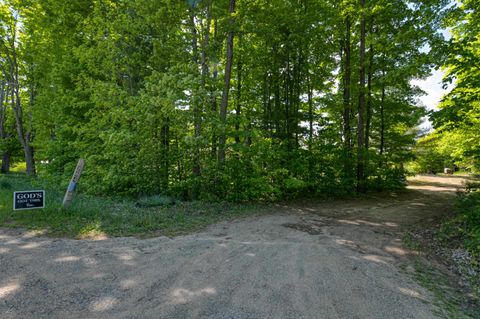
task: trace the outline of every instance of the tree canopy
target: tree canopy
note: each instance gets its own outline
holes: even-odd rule
[[[440,110],[434,113],[432,117],[435,128],[434,134],[438,140],[438,148],[443,151],[444,156],[462,168],[474,172],[480,172],[480,3],[477,1],[465,0],[458,7],[454,7],[449,11],[444,24],[452,32],[452,37],[447,46],[447,57],[444,67],[446,71],[445,85],[452,85],[453,89],[444,98],[440,106]]]
[[[436,120],[441,129],[475,135],[478,130],[479,93],[478,44],[478,3],[466,0],[458,10],[448,10],[448,0],[392,1],[376,0],[228,0],[118,0],[78,1],[46,0],[34,1],[0,0],[0,7],[0,139],[3,164],[23,156],[29,174],[42,174],[56,181],[68,179],[78,158],[84,158],[87,164],[82,182],[86,191],[99,194],[137,195],[160,193],[189,198],[241,200],[271,199],[310,194],[339,195],[401,186],[405,163],[414,157],[412,150],[425,109],[416,102],[422,92],[411,80],[425,78],[446,55],[444,51],[430,49],[442,46],[444,40],[439,30],[444,22],[453,28],[454,35],[447,59],[449,79],[455,78],[456,87],[445,100]],[[478,152],[478,145],[464,149],[466,154]]]

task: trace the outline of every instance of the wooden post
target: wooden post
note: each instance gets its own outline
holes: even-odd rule
[[[83,159],[79,159],[74,173],[69,184],[63,200],[63,207],[65,208],[69,207],[72,201],[76,186],[79,180],[85,164],[85,162]]]

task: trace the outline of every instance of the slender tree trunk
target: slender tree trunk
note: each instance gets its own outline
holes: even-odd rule
[[[218,67],[215,63],[214,67],[212,79],[212,88],[211,97],[211,104],[212,114],[216,116],[218,109],[217,104],[217,100],[215,94],[216,90],[216,86],[218,74]],[[214,162],[217,157],[217,139],[216,127],[212,128],[211,152],[211,157]],[[214,38],[213,36],[214,48],[218,40],[217,34],[218,26],[217,20],[218,19],[214,18]]]
[[[201,116],[200,107],[197,96],[198,92],[194,89],[192,93],[192,102],[194,121],[194,136],[195,140],[192,172],[194,176],[201,176],[200,152],[199,145],[198,145],[201,134]],[[198,65],[199,60],[198,47],[198,35],[196,27],[195,19],[195,15],[192,9],[190,16],[190,24],[192,40],[192,60],[194,65]],[[193,195],[196,196],[196,194]]]
[[[365,160],[365,125],[364,121],[365,113],[365,79],[366,81],[365,63],[366,47],[365,49],[366,35],[366,21],[365,14],[366,0],[361,0],[361,10],[362,10],[360,26],[360,58],[359,79],[360,77],[359,86],[358,115],[357,130],[357,144],[358,149],[357,154],[357,191],[362,193],[366,191]]]
[[[245,146],[246,144],[249,148],[251,146],[252,142],[252,129],[253,131],[252,121],[250,116],[248,112],[247,113],[247,136],[245,140]]]
[[[309,171],[314,173],[314,166],[316,160],[312,154],[313,149],[314,129],[314,116],[313,93],[313,76],[309,75],[308,80],[307,94],[308,112],[308,121],[309,125],[308,138],[308,148],[309,154],[308,159]],[[313,180],[316,176],[314,174],[310,174],[309,179]]]
[[[17,24],[12,25],[11,35],[11,39],[9,42],[10,49],[6,51],[6,56],[9,66],[10,71],[7,77],[11,83],[11,105],[15,120],[18,139],[24,151],[26,166],[26,174],[30,176],[36,176],[36,170],[34,158],[34,150],[31,144],[33,138],[32,125],[32,117],[31,108],[33,105],[33,91],[30,92],[31,96],[30,103],[31,101],[30,109],[28,113],[29,116],[28,121],[28,130],[25,132],[23,121],[24,121],[23,112],[20,96],[19,68],[18,63],[17,50],[16,46],[17,42]]]
[[[280,139],[281,135],[281,127],[280,123],[281,115],[280,117],[281,105],[280,82],[279,66],[279,62],[278,45],[275,43],[272,48],[272,66],[270,80],[268,84],[270,94],[273,94],[273,103],[269,100],[269,108],[271,116],[270,118],[271,120],[270,127],[272,132],[271,136],[275,138]]]
[[[208,57],[208,52],[210,44],[210,34],[211,20],[210,7],[210,3],[207,3],[207,7],[206,8],[207,12],[206,17],[205,27],[202,28],[203,34],[202,52],[201,59],[202,70],[201,79],[201,84],[203,89],[207,88],[206,87],[206,80],[209,74]]]
[[[201,85],[202,89],[206,92],[208,90],[207,85],[207,80],[210,75],[210,71],[209,64],[211,57],[209,56],[210,44],[210,32],[212,21],[211,7],[212,3],[211,0],[209,0],[206,5],[206,16],[205,27],[202,23],[202,32],[203,36],[202,47],[201,62],[202,68],[201,81]],[[216,100],[214,90],[214,88],[218,72],[215,65],[213,71],[212,84],[214,85],[210,85],[209,97],[210,101],[209,102],[211,106],[212,114],[216,114],[217,112]],[[211,143],[212,151],[212,158],[216,158],[216,135],[215,130],[212,126],[212,139]],[[216,20],[214,23],[214,37],[213,41],[216,41]],[[206,102],[201,104],[207,104]],[[202,101],[203,103],[203,96]]]
[[[380,108],[380,135],[380,149],[379,151],[381,157],[384,154],[385,136],[385,119],[384,114],[385,94],[385,84],[382,84],[382,90]]]
[[[237,64],[237,80],[236,101],[236,110],[235,135],[235,139],[236,143],[240,143],[241,142],[240,137],[240,132],[241,110],[241,101],[242,79],[242,72],[243,66],[241,60],[239,60]]]
[[[372,115],[372,79],[373,73],[372,75],[373,61],[373,47],[374,46],[370,45],[369,54],[369,62],[367,80],[367,92],[366,113],[365,136],[365,177],[370,175],[369,155],[370,141],[370,135]]]
[[[27,125],[27,129],[25,133],[25,137],[27,145],[26,156],[27,170],[27,174],[32,176],[36,176],[36,167],[34,153],[34,149],[31,144],[33,141],[33,109],[35,101],[35,87],[33,83],[33,78],[29,89],[30,97],[30,101],[28,111]],[[17,98],[20,99],[19,95]]]
[[[218,139],[216,129],[216,127],[213,127],[212,131],[211,150],[211,156],[213,161],[215,161],[217,157],[217,153]],[[217,113],[218,114],[217,100],[215,96],[212,95],[212,113],[215,117]],[[214,72],[214,80],[216,81],[217,74],[218,73]]]
[[[6,86],[4,82],[0,82],[0,138],[3,139],[5,138],[5,131],[6,113],[6,109],[4,106],[4,101],[6,93]]]
[[[271,81],[269,81],[270,77],[268,73],[268,71],[267,70],[264,74],[263,79],[263,108],[264,112],[263,123],[263,129],[268,132],[268,137],[272,137],[273,133],[271,127],[272,120],[271,101]]]
[[[23,112],[21,104],[19,89],[18,90],[18,84],[12,89],[11,102],[13,111],[15,119],[18,139],[24,151],[25,160],[26,164],[26,174],[30,176],[36,176],[36,171],[34,157],[34,151],[32,147],[29,142],[29,135],[25,135],[25,132],[23,124]]]
[[[169,172],[170,164],[170,122],[168,118],[167,118],[161,130],[161,140],[163,151],[162,183],[161,184],[162,192],[166,193],[169,188],[169,184],[170,170]]]
[[[291,121],[290,117],[291,109],[291,86],[292,86],[290,73],[291,75],[291,69],[290,56],[288,53],[287,60],[287,65],[285,79],[284,84],[285,82],[284,94],[285,116],[285,136],[287,140],[288,146],[289,146],[288,151],[292,150],[291,139]]]
[[[2,165],[0,169],[0,172],[4,174],[8,174],[10,171],[10,154],[8,151],[4,151],[2,155]]]
[[[4,105],[5,98],[8,97],[7,87],[5,83],[1,81],[0,86],[0,139],[4,140],[8,137],[5,130],[6,120],[6,105]],[[0,169],[0,173],[5,173],[3,174],[9,173],[10,167],[10,154],[8,150],[4,150],[2,154],[2,165]]]
[[[367,84],[367,88],[368,94],[366,108],[366,115],[365,138],[365,148],[367,152],[367,162],[368,160],[368,154],[369,146],[370,134],[372,115],[372,85],[374,54],[373,44],[371,43],[369,47],[369,60],[368,67]],[[374,32],[373,31],[373,20],[370,27],[370,33]]]
[[[220,109],[221,130],[219,140],[218,161],[221,168],[225,161],[226,135],[226,124],[229,94],[233,60],[234,48],[234,32],[233,28],[234,24],[234,19],[232,16],[235,11],[235,0],[230,0],[229,4],[230,22],[230,30],[227,37],[226,63],[225,70],[224,87],[222,97],[222,101]]]
[[[302,75],[304,59],[303,56],[303,49],[299,49],[297,53],[298,56],[297,61],[298,65],[295,69],[294,90],[295,102],[295,119],[294,123],[295,141],[295,146],[297,150],[300,145],[299,141],[300,137],[299,131],[300,117],[301,117],[300,112],[301,101],[302,87],[303,82]]]
[[[313,129],[314,131],[313,124],[313,119],[314,121],[313,112],[313,85],[311,77],[309,80],[308,87],[308,95],[307,100],[308,98],[308,111],[309,129],[309,133],[308,148],[310,152],[312,151],[313,141]]]
[[[352,148],[351,116],[351,45],[351,24],[350,17],[346,17],[346,37],[344,47],[344,59],[343,68],[344,74],[343,78],[344,82],[343,93],[343,129],[344,147],[345,155],[344,170],[347,175],[350,176],[352,168],[351,158]]]

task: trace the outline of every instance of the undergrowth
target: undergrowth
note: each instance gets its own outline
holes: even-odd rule
[[[457,319],[480,318],[480,309],[468,304],[461,293],[452,288],[452,287],[456,286],[452,283],[452,279],[442,273],[420,258],[417,258],[414,263],[415,272],[414,275],[415,279],[425,288],[429,290],[434,296],[435,313],[442,318]]]
[[[75,196],[73,203],[68,210],[61,208],[64,190],[42,179],[31,179],[21,175],[12,174],[0,176],[0,226],[9,227],[20,227],[32,230],[44,231],[47,235],[83,238],[101,235],[112,236],[156,236],[160,235],[171,236],[197,231],[208,225],[224,220],[228,220],[233,218],[259,214],[268,211],[268,206],[257,204],[236,204],[223,202],[211,203],[206,203],[198,201],[184,202],[165,197],[159,195],[137,199],[96,197],[80,193]],[[46,189],[46,204],[44,209],[13,211],[13,191]]]

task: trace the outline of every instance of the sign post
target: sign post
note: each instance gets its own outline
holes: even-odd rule
[[[83,159],[79,159],[74,173],[69,184],[63,200],[63,206],[64,208],[68,208],[72,202],[76,186],[79,180],[85,164],[85,162]]]

